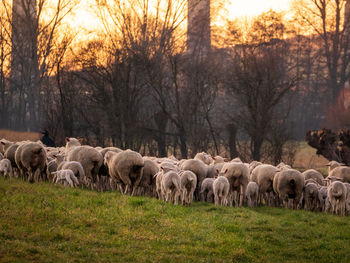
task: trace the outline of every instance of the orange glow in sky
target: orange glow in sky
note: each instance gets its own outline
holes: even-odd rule
[[[225,7],[227,11],[225,17],[228,16],[227,19],[232,20],[236,18],[249,17],[256,16],[270,9],[277,11],[283,11],[289,9],[289,5],[292,0],[228,0],[228,3]],[[94,35],[94,33],[100,29],[102,29],[102,25],[100,21],[94,13],[92,6],[95,2],[95,0],[81,0],[79,5],[74,11],[69,20],[69,24],[74,27],[81,32],[80,36],[84,39],[89,35]]]
[[[228,11],[229,17],[229,19],[231,19],[248,16],[256,16],[262,13],[271,9],[275,11],[281,11],[288,10],[291,0],[231,0],[231,4],[226,7]]]

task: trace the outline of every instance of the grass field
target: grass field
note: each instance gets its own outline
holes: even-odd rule
[[[0,179],[0,262],[161,262],[350,262],[350,218],[303,211],[295,211],[278,208],[261,207],[252,209],[240,208],[215,207],[211,204],[199,202],[190,207],[174,206],[154,199],[124,196],[115,192],[100,193],[78,189],[70,189],[46,183],[29,184],[15,179],[8,180]]]

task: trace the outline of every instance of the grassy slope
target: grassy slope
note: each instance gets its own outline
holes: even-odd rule
[[[350,218],[303,211],[294,211],[277,208],[260,207],[255,209],[218,207],[205,203],[196,203],[191,207],[173,206],[154,199],[123,196],[117,193],[101,193],[77,189],[66,189],[62,187],[45,183],[30,184],[15,180],[9,181],[0,177],[0,261],[9,262],[17,261],[54,262],[70,261],[145,262],[258,262],[350,262]]]

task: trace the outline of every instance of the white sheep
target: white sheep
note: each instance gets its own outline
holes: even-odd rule
[[[341,166],[337,167],[332,170],[331,171],[326,179],[336,180],[348,183],[350,183],[350,167],[346,166]]]
[[[323,187],[319,188],[318,195],[318,205],[320,210],[324,212],[325,212],[326,208],[326,200],[328,196],[328,188],[325,186],[321,186]]]
[[[161,185],[161,190],[166,202],[172,202],[176,205],[178,204],[178,200],[180,196],[181,192],[181,181],[180,177],[177,173],[173,171],[169,171],[162,176]]]
[[[236,208],[237,206],[241,207],[243,204],[243,200],[245,196],[246,188],[248,184],[249,180],[249,169],[245,164],[236,162],[232,162],[230,163],[226,163],[223,167],[220,173],[220,175],[225,176],[228,180],[230,184],[229,199],[229,205],[232,206],[233,200],[235,203]]]
[[[324,181],[324,178],[322,174],[318,171],[313,169],[308,169],[302,173],[304,177],[305,181],[309,179],[312,179],[316,181],[319,185],[323,186],[324,184],[323,179]]]
[[[182,195],[181,197],[183,206],[184,205],[191,205],[193,200],[193,195],[196,188],[197,181],[197,177],[196,176],[193,172],[189,171],[183,171],[178,175],[180,175],[180,179]]]
[[[1,176],[13,178],[13,172],[10,160],[6,159],[2,159],[1,161],[0,159],[0,174]]]
[[[216,178],[213,183],[213,188],[215,204],[216,206],[221,205],[221,206],[225,206],[229,203],[228,202],[227,198],[229,193],[230,188],[230,184],[228,180],[225,176],[220,176]]]
[[[319,198],[319,193],[318,186],[314,183],[308,183],[310,184],[306,184],[303,191],[303,195],[305,203],[305,209],[310,211],[314,211],[317,207],[318,202]]]
[[[209,165],[211,163],[212,159],[211,155],[208,154],[204,152],[200,152],[202,153],[197,153],[194,158],[195,160],[199,160],[201,161],[205,164]]]
[[[54,183],[60,183],[64,185],[64,186],[68,186],[72,187],[79,186],[79,182],[78,180],[75,176],[72,170],[68,169],[64,169],[66,170],[62,170],[51,173],[54,175],[53,180]]]
[[[346,165],[345,164],[337,162],[338,161],[331,161],[327,164],[325,165],[328,166],[328,174],[334,169],[337,167],[342,166]]]
[[[345,184],[339,181],[333,181],[328,188],[328,194],[329,200],[331,204],[332,212],[333,213],[344,216],[345,214],[345,204],[347,192],[347,188],[346,188]]]
[[[273,194],[273,181],[276,173],[280,171],[277,167],[267,164],[262,164],[255,167],[250,176],[250,181],[256,182],[258,184],[259,188],[259,203],[262,204],[262,200],[264,197],[265,203],[266,205],[270,206],[272,205],[272,201],[270,197],[270,193],[272,192]]]
[[[204,179],[201,185],[201,192],[200,190],[201,197],[201,201],[213,202],[214,201],[213,196],[214,198],[213,187],[213,183],[215,179],[213,178],[207,178],[205,179]]]
[[[248,183],[246,191],[246,195],[247,203],[248,207],[252,207],[257,206],[258,202],[259,191],[259,187],[257,183],[252,181]]]

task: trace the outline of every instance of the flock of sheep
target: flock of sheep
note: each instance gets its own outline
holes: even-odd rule
[[[0,140],[0,175],[7,177],[18,177],[30,182],[43,181],[48,181],[72,187],[85,187],[101,191],[107,191],[118,190],[124,194],[157,197],[162,200],[176,204],[181,200],[183,205],[190,205],[193,200],[212,202],[216,205],[231,206],[241,206],[245,204],[251,207],[260,204],[264,204],[268,206],[283,206],[295,209],[330,212],[340,215],[350,214],[350,168],[334,161],[329,163],[329,173],[326,179],[317,170],[309,169],[302,173],[283,163],[275,166],[254,161],[250,163],[244,163],[238,158],[228,161],[220,156],[213,157],[206,153],[199,153],[192,159],[178,160],[174,157],[162,158],[143,156],[131,150],[124,150],[114,147],[101,148],[81,145],[81,139],[71,138],[66,138],[66,147],[54,148],[45,146],[40,142],[25,141],[21,142],[11,142],[4,139]]]

